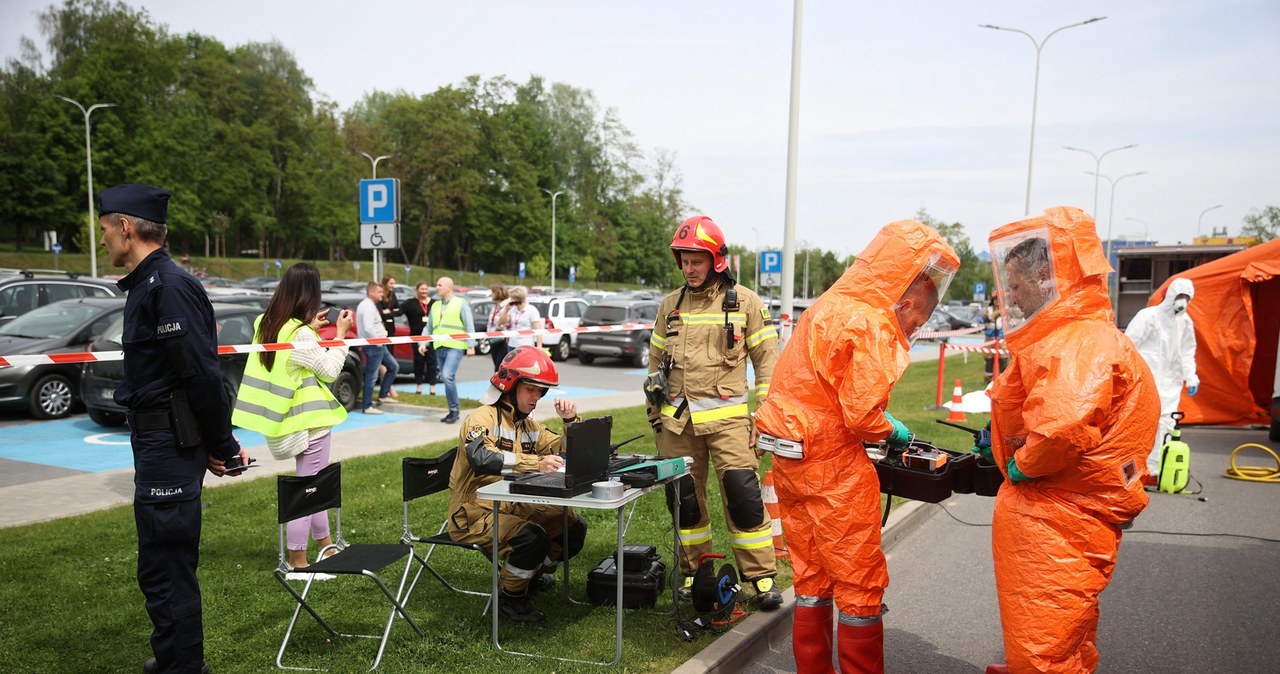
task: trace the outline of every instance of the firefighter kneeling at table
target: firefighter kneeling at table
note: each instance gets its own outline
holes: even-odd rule
[[[760,608],[774,610],[783,602],[775,585],[776,563],[772,540],[772,524],[763,504],[757,470],[760,461],[753,450],[754,432],[748,407],[747,362],[749,357],[755,371],[755,388],[759,401],[766,397],[778,350],[778,334],[760,297],[730,277],[727,245],[720,227],[705,215],[687,219],[676,231],[670,247],[687,284],[663,298],[650,340],[649,376],[645,384],[648,418],[654,428],[660,456],[692,458],[690,473],[667,487],[668,506],[680,498],[680,564],[686,583],[679,593],[686,598],[701,556],[713,552],[710,512],[705,494],[709,460],[715,461],[732,549],[741,576],[753,585]]]
[[[912,436],[906,426],[885,411],[892,389],[907,367],[913,338],[934,310],[960,264],[957,255],[934,229],[915,221],[896,221],[885,226],[844,274],[800,318],[775,371],[770,395],[754,416],[760,433],[759,448],[774,452],[772,468],[793,570],[796,605],[793,617],[793,645],[798,673],[832,672],[833,601],[839,611],[838,648],[840,667],[844,674],[884,672],[882,601],[889,577],[881,545],[880,487],[875,468],[862,443],[886,440],[891,447],[906,448]]]
[[[564,440],[531,416],[537,404],[550,388],[558,387],[558,375],[552,360],[540,349],[524,345],[509,352],[490,379],[491,385],[480,401],[484,404],[467,415],[460,432],[459,453],[450,476],[449,535],[453,540],[479,545],[491,555],[494,502],[477,498],[477,489],[503,479],[503,472],[553,472],[563,467]],[[560,562],[579,553],[586,539],[587,523],[570,509],[568,515],[568,550],[563,549],[565,507],[505,502],[500,504],[499,558],[505,560],[500,570],[501,595],[496,608],[504,618],[521,623],[543,622],[546,616],[532,605],[529,590],[554,586],[554,571]],[[567,423],[578,420],[575,403],[559,397],[553,402],[556,413]]]

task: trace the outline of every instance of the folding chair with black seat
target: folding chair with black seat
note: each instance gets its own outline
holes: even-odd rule
[[[401,542],[407,544],[425,544],[429,546],[425,555],[413,554],[420,566],[410,586],[410,594],[424,569],[450,590],[459,593],[487,597],[482,615],[486,614],[492,600],[490,593],[459,588],[450,582],[429,562],[437,546],[447,546],[476,551],[484,558],[486,567],[490,566],[490,556],[481,546],[454,541],[446,531],[448,520],[447,514],[435,535],[425,538],[414,534],[411,529],[410,516],[410,501],[448,490],[450,475],[457,452],[456,448],[436,458],[423,458],[407,457],[402,459],[403,507],[403,531]]]
[[[279,563],[273,574],[297,602],[276,659],[276,666],[282,669],[310,669],[283,665],[283,658],[301,611],[305,609],[332,638],[340,636],[380,639],[377,655],[370,670],[378,668],[397,613],[421,636],[423,632],[404,609],[403,602],[413,556],[412,547],[406,544],[350,544],[343,540],[341,518],[341,463],[333,463],[312,476],[278,476]],[[382,635],[338,633],[306,600],[317,581],[315,574],[360,575],[370,578],[392,606]],[[319,560],[304,570],[310,574],[300,594],[285,576],[292,570],[287,563],[286,528],[287,522],[330,509],[334,512],[333,547],[339,552]],[[393,595],[377,573],[402,559],[406,560],[397,591]]]

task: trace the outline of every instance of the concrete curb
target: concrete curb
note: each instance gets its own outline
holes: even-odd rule
[[[743,620],[676,669],[672,674],[724,674],[743,671],[765,652],[789,649],[789,643],[784,643],[782,649],[774,647],[780,640],[788,640],[795,603],[794,588],[788,588],[783,592],[784,602],[778,610],[770,612],[757,611]],[[926,521],[931,513],[930,504],[917,501],[909,501],[893,511],[882,532],[882,549],[886,552]]]

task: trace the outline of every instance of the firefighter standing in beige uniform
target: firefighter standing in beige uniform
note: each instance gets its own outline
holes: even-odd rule
[[[709,459],[714,461],[735,560],[742,577],[753,584],[761,609],[775,609],[783,602],[774,582],[776,563],[772,540],[772,525],[762,500],[757,471],[759,460],[754,450],[755,434],[748,407],[747,358],[755,369],[755,388],[758,401],[764,400],[778,354],[778,336],[766,307],[754,292],[736,283],[728,273],[727,246],[721,229],[707,216],[694,216],[678,227],[670,246],[687,284],[665,297],[659,309],[650,342],[649,376],[645,385],[649,421],[654,428],[660,456],[693,458],[689,473],[667,487],[668,506],[680,497],[680,563],[686,582],[680,593],[686,597],[701,555],[714,551],[706,489]]]

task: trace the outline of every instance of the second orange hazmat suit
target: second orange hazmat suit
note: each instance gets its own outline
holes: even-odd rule
[[[776,489],[793,568],[797,607],[792,624],[798,672],[831,672],[832,598],[841,615],[839,650],[842,672],[883,672],[882,597],[889,578],[881,547],[880,492],[876,470],[861,443],[885,439],[895,428],[884,416],[891,390],[908,365],[911,335],[928,318],[959,264],[958,257],[936,230],[916,221],[898,221],[885,226],[841,278],[802,315],[775,368],[768,398],[754,416],[760,433],[803,444],[804,459],[790,459],[776,453],[772,464]],[[920,286],[929,286],[935,294],[915,303],[907,319],[910,298]]]
[[[992,534],[992,548],[1008,670],[1012,672],[1093,672],[1099,661],[1095,645],[1099,595],[1111,579],[1123,526],[1140,513],[1149,502],[1141,481],[1145,457],[1152,444],[1160,403],[1151,373],[1129,339],[1115,327],[1106,282],[1108,266],[1092,218],[1079,209],[1059,207],[997,229],[990,236],[1012,363],[994,382],[991,437],[995,462],[1005,470],[1011,459],[1028,479],[1004,484],[996,497]],[[1025,273],[1015,278],[1013,259],[1034,247],[1041,259],[1031,293],[1041,293],[1025,313],[1016,306],[1029,281]]]

